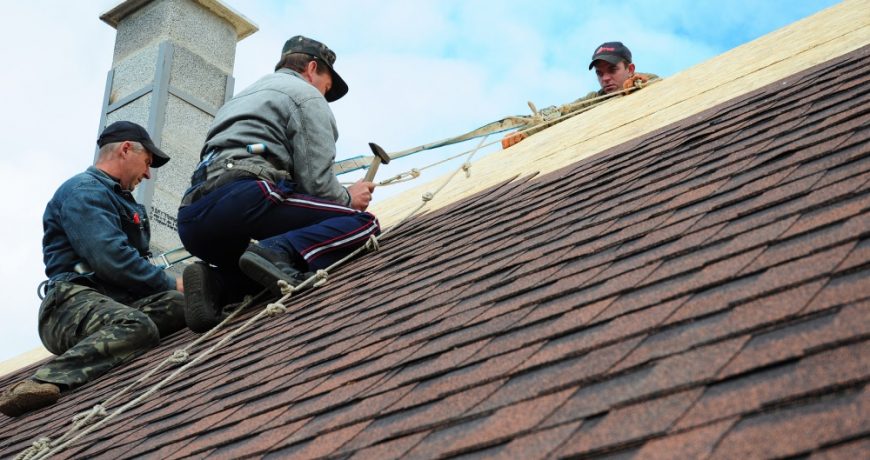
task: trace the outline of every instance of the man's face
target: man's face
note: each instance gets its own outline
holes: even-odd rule
[[[622,89],[624,82],[634,74],[634,64],[626,64],[624,61],[617,64],[612,64],[604,60],[599,59],[594,62],[595,71],[600,85],[604,92],[608,94]]]
[[[152,154],[143,148],[138,148],[132,143],[126,142],[122,147],[125,151],[123,166],[123,173],[119,179],[121,187],[126,190],[131,191],[142,181],[150,178],[150,169],[153,159]]]
[[[332,78],[330,72],[324,72],[323,74],[319,74],[315,73],[312,77],[311,84],[317,88],[320,93],[324,95],[331,89],[332,85]]]
[[[303,77],[307,80],[324,96],[332,88],[332,77],[331,72],[327,71],[322,73],[317,72],[318,68],[317,67],[320,63],[317,61],[310,61],[306,67],[305,72],[302,73]]]

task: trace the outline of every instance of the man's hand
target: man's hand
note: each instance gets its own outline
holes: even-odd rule
[[[176,290],[183,293],[184,292],[183,279],[182,277],[177,277],[175,278],[176,282]]]
[[[527,137],[526,133],[520,132],[514,132],[504,136],[501,142],[503,149],[506,149],[513,145],[518,143]]]
[[[640,87],[648,82],[649,78],[645,75],[641,74],[636,74],[627,79],[623,84],[623,94],[629,94],[634,86]]]
[[[351,200],[350,207],[362,211],[366,210],[372,198],[372,192],[376,185],[372,182],[365,182],[361,180],[347,187]]]

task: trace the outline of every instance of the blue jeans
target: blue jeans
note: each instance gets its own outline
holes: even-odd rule
[[[299,269],[311,271],[325,268],[365,244],[369,237],[380,233],[379,225],[374,215],[330,202],[294,192],[294,183],[285,181],[276,184],[251,178],[231,182],[211,192],[189,205],[179,210],[178,219],[179,235],[187,251],[217,268],[226,283],[240,282],[235,278],[244,277],[238,267],[238,261],[252,238],[258,240],[262,246],[284,253],[301,265]]]

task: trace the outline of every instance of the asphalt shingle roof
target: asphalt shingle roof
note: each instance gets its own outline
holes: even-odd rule
[[[623,458],[866,457],[870,432],[870,164],[870,47],[865,47],[542,177],[528,175],[414,220],[381,243],[381,251],[357,260],[334,275],[328,286],[298,297],[287,314],[259,323],[144,403],[63,453],[60,457],[238,458],[242,457],[419,458],[545,458],[607,456]],[[73,414],[90,408],[195,337],[186,331],[167,339],[161,347],[64,398],[55,406],[18,419],[0,418],[0,456],[16,455],[40,435],[57,436]],[[28,374],[32,368],[0,379],[0,387]]]

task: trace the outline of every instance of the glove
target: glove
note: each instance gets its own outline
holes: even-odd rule
[[[514,132],[504,136],[501,142],[503,149],[506,149],[513,145],[518,143],[527,137],[526,133],[520,132]]]
[[[629,94],[634,87],[640,88],[644,85],[649,81],[649,77],[645,75],[641,74],[635,74],[624,82],[623,87],[623,94]]]

